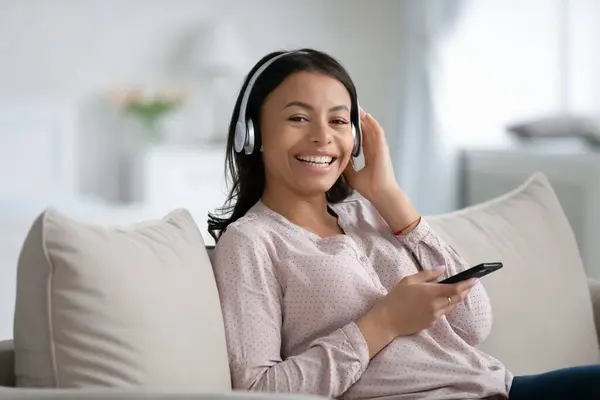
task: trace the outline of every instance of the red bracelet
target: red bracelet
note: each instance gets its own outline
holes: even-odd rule
[[[403,235],[405,231],[411,227],[416,223],[418,224],[421,220],[421,216],[419,216],[416,220],[412,221],[412,222],[402,229],[393,233],[395,234],[393,235],[398,236]]]

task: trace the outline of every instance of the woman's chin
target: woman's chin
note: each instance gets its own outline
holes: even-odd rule
[[[294,184],[298,190],[298,193],[302,193],[308,197],[312,197],[318,195],[324,195],[336,184],[337,178],[335,180],[329,179],[315,180],[313,179],[309,182],[304,182],[298,181],[294,182]]]

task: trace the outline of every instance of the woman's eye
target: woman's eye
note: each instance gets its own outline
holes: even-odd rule
[[[288,120],[295,122],[303,122],[308,120],[303,116],[292,116],[288,118],[290,119]]]
[[[338,118],[333,120],[332,119],[332,123],[337,124],[348,124],[348,121],[344,119]]]

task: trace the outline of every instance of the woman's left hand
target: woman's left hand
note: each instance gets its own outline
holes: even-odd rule
[[[365,165],[360,171],[356,171],[350,161],[344,172],[344,175],[352,187],[368,200],[374,202],[377,198],[391,192],[397,192],[399,189],[394,172],[389,149],[385,136],[384,131],[380,124],[369,114],[360,109],[360,119],[362,134],[362,140]]]
[[[419,214],[409,199],[400,188],[396,180],[391,159],[390,153],[383,129],[373,117],[362,110],[360,112],[365,167],[359,171],[355,171],[351,162],[345,169],[344,175],[352,187],[373,204],[390,227],[394,232],[407,233],[416,227],[420,220]]]

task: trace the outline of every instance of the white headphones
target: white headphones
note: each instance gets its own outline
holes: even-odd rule
[[[272,64],[277,60],[287,55],[307,53],[303,51],[293,51],[280,54],[272,58],[259,67],[250,79],[244,92],[240,105],[240,109],[235,129],[234,148],[237,153],[243,152],[247,155],[252,154],[255,150],[255,125],[251,118],[247,118],[246,114],[248,101],[254,85],[259,76]],[[355,109],[351,110],[351,116],[352,132],[354,140],[354,144],[352,152],[352,157],[359,157],[362,146],[362,134],[360,128],[360,115],[358,99],[355,99]]]

